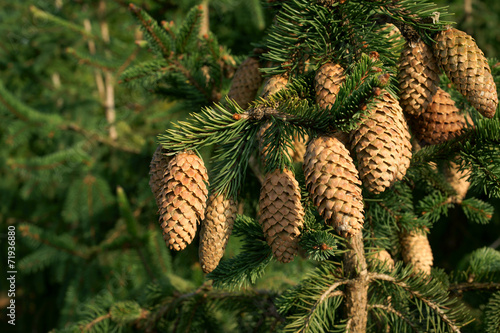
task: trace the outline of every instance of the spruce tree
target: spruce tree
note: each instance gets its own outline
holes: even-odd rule
[[[435,229],[462,213],[470,224],[484,225],[492,221],[494,200],[499,197],[499,128],[497,87],[500,77],[498,62],[484,57],[472,38],[453,28],[446,11],[427,0],[410,1],[372,0],[306,0],[266,1],[263,8],[253,1],[247,7],[271,19],[264,37],[241,56],[224,47],[210,30],[206,13],[231,2],[215,0],[192,6],[181,22],[157,21],[155,12],[130,3],[128,10],[142,30],[136,33],[136,44],[149,51],[130,64],[124,59],[118,72],[122,90],[139,95],[141,106],[163,98],[177,101],[174,106],[190,112],[181,120],[138,126],[124,138],[105,112],[106,127],[100,128],[29,107],[0,85],[2,111],[14,119],[13,136],[28,124],[43,122],[56,133],[77,132],[84,139],[67,138],[67,144],[83,164],[77,180],[44,200],[65,198],[68,206],[61,214],[74,232],[35,226],[35,213],[30,223],[16,223],[32,253],[23,258],[22,266],[33,271],[49,268],[60,283],[67,279],[58,331],[112,331],[222,332],[236,329],[242,332],[497,332],[500,328],[500,253],[492,247],[481,247],[466,255],[458,266],[445,269],[433,265],[436,254],[429,241]],[[134,43],[129,40],[117,45],[100,38],[102,58],[70,48],[67,53],[107,74],[108,60]],[[31,149],[25,164],[40,169],[74,157],[60,152],[36,160]],[[32,11],[55,23],[75,27],[32,6]],[[242,246],[231,256],[221,257],[236,239]],[[198,247],[200,264],[185,266]],[[138,135],[149,135],[147,143],[127,144]],[[57,179],[39,177],[32,185],[45,180],[49,189]],[[139,175],[122,163],[138,165]],[[153,120],[161,111],[153,107]],[[158,129],[157,144],[151,130]],[[100,146],[86,147],[94,139]]]

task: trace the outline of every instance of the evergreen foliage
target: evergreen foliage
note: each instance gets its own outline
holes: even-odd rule
[[[434,235],[449,220],[472,235],[499,228],[495,211],[500,195],[500,115],[484,120],[443,76],[440,83],[472,121],[463,134],[447,142],[415,150],[407,174],[382,194],[363,192],[365,220],[362,235],[351,240],[340,236],[321,218],[306,189],[301,162],[296,162],[289,152],[298,150],[295,138],[307,139],[337,131],[355,131],[385,91],[397,97],[396,66],[403,43],[420,36],[431,46],[436,33],[449,26],[447,11],[427,0],[402,0],[336,1],[332,0],[246,1],[225,0],[173,2],[144,1],[131,3],[98,1],[45,4],[27,0],[21,4],[9,4],[0,16],[0,30],[7,31],[8,25],[27,14],[33,21],[29,34],[7,34],[9,45],[0,49],[0,113],[6,125],[0,132],[6,144],[2,152],[0,226],[16,225],[16,264],[19,272],[17,305],[34,300],[39,309],[18,305],[19,329],[26,331],[83,332],[225,332],[233,330],[244,332],[497,332],[500,328],[500,252],[487,244],[499,236],[492,235],[458,251],[463,258],[437,263],[429,276],[404,262],[400,234],[421,231]],[[240,203],[226,256],[214,271],[204,276],[198,263],[195,244],[179,253],[168,250],[158,228],[155,201],[147,184],[147,165],[159,141],[169,157],[187,149],[201,155],[209,169],[210,193],[229,195]],[[298,257],[290,264],[277,263],[256,216],[259,184],[264,174],[277,170],[291,169],[299,182],[305,214]],[[249,54],[259,59],[263,76],[285,74],[289,82],[285,89],[265,98],[257,97],[246,110],[226,97],[237,65]],[[327,61],[342,65],[346,77],[331,108],[322,109],[315,103],[314,74]],[[452,161],[469,174],[471,190],[460,204],[449,199],[457,194],[442,172]],[[364,302],[365,327],[359,328],[349,311],[355,302]],[[403,38],[387,38],[383,26],[389,22],[401,29]],[[259,140],[267,147],[265,159],[259,152],[258,131],[266,123],[271,124]],[[397,262],[392,266],[374,255],[384,249]],[[500,67],[490,61],[495,82],[500,83]],[[353,299],[357,287],[366,290],[366,300]],[[204,10],[209,9],[211,31],[205,32]],[[39,318],[32,323],[20,319],[29,316]],[[251,34],[255,44],[242,43]],[[233,31],[227,30],[227,23],[235,23]]]

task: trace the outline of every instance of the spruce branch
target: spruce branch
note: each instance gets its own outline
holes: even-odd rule
[[[453,308],[451,303],[447,304],[443,296],[438,296],[439,303],[433,300],[432,294],[428,293],[439,290],[428,286],[425,294],[419,291],[414,289],[414,287],[403,280],[390,275],[373,272],[367,274],[370,281],[378,280],[390,282],[402,288],[419,300],[425,304],[439,316],[453,332],[460,333],[460,327],[456,325],[450,317],[448,313],[453,314],[458,314],[460,310],[462,310],[458,303],[452,304],[458,307]],[[444,309],[450,309],[447,311]]]
[[[459,283],[451,284],[448,288],[449,292],[454,292],[460,294],[464,292],[470,291],[491,290],[500,290],[500,283],[494,282],[462,282],[464,283]]]
[[[390,305],[382,304],[368,304],[368,308],[369,310],[374,309],[381,309],[386,312],[391,313],[397,316],[406,322],[415,332],[419,332],[418,328],[414,325],[410,319],[402,313]]]

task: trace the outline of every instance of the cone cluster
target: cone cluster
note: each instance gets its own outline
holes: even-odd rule
[[[262,82],[262,77],[259,68],[259,62],[256,58],[250,57],[241,63],[234,75],[230,89],[227,96],[235,101],[240,107],[244,109],[248,108],[249,104],[253,101]]]
[[[303,225],[304,211],[300,201],[301,198],[299,185],[291,171],[286,169],[282,172],[279,169],[267,174],[262,185],[259,202],[260,210],[260,215],[259,222],[263,229],[266,239],[272,250],[273,256],[279,261],[285,263],[292,261],[294,257],[298,252],[298,238],[300,234],[300,229]]]
[[[433,263],[433,256],[431,247],[426,234],[420,231],[412,231],[410,232],[404,232],[400,234],[400,242],[403,261],[407,264],[413,265],[414,271],[419,273],[422,272],[429,276]]]
[[[231,234],[237,211],[237,204],[230,198],[226,198],[223,194],[216,195],[212,194],[208,200],[206,211],[206,217],[201,226],[200,234],[199,257],[200,264],[204,273],[209,273],[215,269],[223,256],[229,237]]]
[[[309,142],[303,163],[306,184],[320,215],[324,218],[326,223],[335,227],[340,234],[346,237],[350,237],[356,234],[361,230],[363,223],[363,201],[358,173],[340,134],[317,137]]]

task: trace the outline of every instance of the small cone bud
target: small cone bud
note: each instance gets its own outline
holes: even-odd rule
[[[495,114],[498,103],[498,99],[495,82],[494,82],[488,62],[483,53],[478,47],[473,38],[464,32],[453,28],[450,28],[439,33],[436,37],[436,43],[434,46],[434,53],[441,67],[460,93],[465,96],[475,109],[487,118],[492,118]]]
[[[344,70],[340,65],[331,63],[325,63],[317,72],[315,78],[316,103],[323,109],[329,108],[333,105],[335,101],[341,85],[345,79]]]
[[[262,80],[261,74],[259,70],[259,61],[255,58],[249,57],[239,66],[234,75],[231,87],[228,94],[229,98],[234,100],[241,108],[246,109],[254,99],[261,84]]]
[[[364,186],[371,192],[376,194],[383,192],[395,182],[403,178],[410,163],[411,157],[411,137],[409,133],[407,124],[397,100],[388,93],[384,92],[379,100],[368,116],[363,120],[358,130],[351,134],[351,143],[353,148],[356,152],[359,174]]]
[[[206,210],[206,217],[201,226],[200,235],[199,258],[202,269],[205,273],[209,273],[216,268],[224,254],[224,251],[233,227],[237,211],[237,206],[233,199],[226,199],[224,195],[216,195],[212,194],[209,198]]]
[[[165,185],[164,194],[159,205],[160,220],[160,224],[163,230],[163,236],[169,248],[179,251],[184,249],[187,245],[191,243],[196,234],[197,222],[204,219],[207,196],[208,191],[206,184],[208,180],[207,172],[202,160],[193,152],[180,152],[171,159],[168,165],[168,173],[165,178]]]
[[[165,186],[165,177],[168,172],[168,165],[171,157],[165,155],[166,151],[161,145],[158,145],[153,155],[152,159],[150,163],[150,177],[149,184],[151,189],[153,193],[158,207],[160,207],[160,203],[164,194]]]
[[[279,261],[285,263],[292,261],[294,257],[298,252],[298,238],[300,234],[300,229],[303,225],[304,211],[300,201],[301,198],[299,185],[292,172],[286,169],[282,172],[278,169],[268,174],[267,174],[261,188],[259,203],[260,209],[260,215],[259,222],[262,226],[265,237],[272,250],[274,257]]]
[[[345,237],[351,237],[360,232],[364,221],[363,210],[363,202],[358,174],[351,157],[340,134],[336,134],[329,136],[323,136],[313,139],[308,143],[303,165],[306,183],[308,190],[311,195],[319,213],[324,219],[327,224],[334,226],[339,233]]]
[[[439,69],[435,60],[431,49],[421,40],[411,45],[406,44],[399,61],[398,68],[398,75],[400,104],[404,112],[410,115],[418,115],[425,111],[432,100],[432,98],[435,94],[439,84]]]
[[[431,102],[427,110],[418,116],[412,119],[412,129],[415,136],[421,144],[428,145],[432,145],[442,143],[462,134],[466,123],[465,117],[459,111],[454,102],[449,94],[440,88],[439,87]]]
[[[423,272],[428,275],[430,274],[433,263],[433,256],[431,247],[426,234],[420,231],[413,231],[409,232],[404,232],[400,234],[400,242],[403,260],[407,264],[411,264],[416,272]]]

